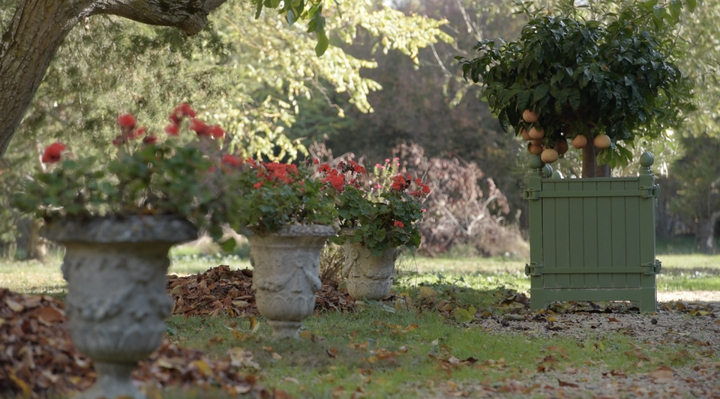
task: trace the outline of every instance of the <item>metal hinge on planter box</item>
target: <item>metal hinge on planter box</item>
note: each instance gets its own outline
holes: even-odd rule
[[[644,274],[649,275],[657,274],[660,273],[662,266],[661,261],[660,261],[656,259],[652,262],[649,262],[641,266],[645,269]]]
[[[641,196],[644,198],[657,198],[659,195],[659,185],[655,185],[650,187],[641,186],[640,189],[642,192]]]
[[[542,275],[541,270],[543,266],[542,264],[538,264],[533,262],[534,263],[526,264],[525,267],[525,275],[534,277]]]
[[[540,195],[539,194],[540,190],[537,190],[533,188],[528,188],[523,191],[523,199],[528,200],[536,200],[540,199]]]

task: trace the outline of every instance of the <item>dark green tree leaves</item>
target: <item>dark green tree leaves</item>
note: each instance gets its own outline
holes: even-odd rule
[[[668,26],[677,23],[683,4],[674,0],[665,5],[658,5],[656,1],[624,6],[618,12],[590,21],[578,18],[571,12],[559,16],[535,15],[524,28],[520,40],[512,42],[481,41],[475,47],[480,56],[471,60],[459,57],[465,78],[482,83],[485,97],[503,126],[514,126],[517,133],[521,127],[528,127],[521,117],[524,109],[531,109],[539,115],[538,123],[545,129],[544,146],[551,147],[559,140],[590,132],[607,134],[613,141],[613,148],[606,151],[599,160],[618,165],[627,164],[632,152],[616,146],[618,140],[632,144],[637,137],[656,138],[665,130],[678,127],[692,107],[690,100],[692,83],[675,64],[678,57],[672,40],[668,40]],[[688,2],[687,9],[695,8]]]

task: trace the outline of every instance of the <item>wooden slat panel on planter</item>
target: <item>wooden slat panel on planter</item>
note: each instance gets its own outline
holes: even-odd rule
[[[584,248],[584,226],[586,221],[583,218],[583,198],[571,196],[568,200],[569,228],[569,254],[570,264],[572,268],[585,268],[583,252]],[[569,274],[569,287],[574,288],[581,288],[585,287],[585,274]],[[569,194],[575,194],[583,191],[583,183],[580,181],[569,181]]]
[[[571,267],[569,250],[570,230],[569,232],[570,221],[568,213],[568,208],[569,202],[568,198],[559,197],[554,199],[555,204],[556,224],[556,251],[557,255],[556,264],[544,264],[546,268],[556,267],[563,268]],[[570,283],[570,279],[568,275],[559,274],[555,275],[556,287],[569,287]],[[555,181],[555,192],[568,192],[569,182],[563,181]]]
[[[598,262],[599,267],[606,267],[612,264],[612,260],[611,256],[612,252],[612,233],[611,204],[612,198],[598,198],[598,222],[597,226]],[[598,288],[612,288],[613,284],[612,275],[604,274],[598,275],[599,283]],[[597,182],[597,187],[598,191],[609,191],[611,183],[607,181]]]
[[[585,239],[583,244],[584,266],[589,269],[598,268],[598,239],[599,239],[597,226],[598,220],[598,199],[593,197],[582,198],[583,204],[583,236]],[[585,274],[585,284],[589,287],[597,287],[599,284],[599,276],[596,274]],[[597,183],[593,181],[583,181],[582,186],[583,190],[588,192],[597,191]]]
[[[531,305],[533,309],[544,308],[549,302],[559,300],[630,300],[639,304],[641,311],[654,311],[656,304],[655,274],[661,266],[655,259],[654,215],[656,188],[649,166],[653,163],[650,155],[637,178],[604,178],[580,179],[541,178],[542,169],[537,169],[530,175],[528,189],[525,196],[529,201],[531,262],[526,268],[526,273],[531,276]]]
[[[543,219],[545,222],[542,227],[543,231],[542,244],[543,245],[542,262],[543,266],[547,264],[549,268],[557,264],[556,217],[556,201],[535,201],[542,204],[543,214]],[[547,288],[554,288],[558,287],[555,276],[544,278],[543,286]],[[548,183],[543,185],[543,191],[553,192],[555,189],[555,183]]]
[[[612,220],[612,232],[610,237],[603,239],[610,239],[612,244],[611,257],[611,265],[614,267],[627,267],[625,255],[626,251],[625,210],[625,203],[624,198],[620,197],[611,198],[612,207],[610,216]],[[626,275],[622,275],[612,274],[613,288],[627,288]],[[611,190],[623,190],[625,182],[611,182]]]
[[[624,199],[625,203],[626,218],[625,225],[625,230],[627,234],[626,239],[626,264],[630,267],[634,267],[641,264],[640,255],[640,225],[641,221],[639,217],[639,197],[628,197]],[[641,279],[640,274],[626,275],[627,287],[640,287]]]

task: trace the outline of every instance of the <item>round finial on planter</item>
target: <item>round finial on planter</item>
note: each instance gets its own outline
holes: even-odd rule
[[[541,159],[539,155],[535,154],[531,154],[530,156],[530,160],[529,165],[532,169],[538,169],[542,168],[544,164]]]
[[[560,171],[559,170],[555,170],[557,171],[552,172],[552,178],[555,179],[563,179],[564,177]]]
[[[646,167],[646,168],[652,166],[654,162],[654,158],[653,154],[648,151],[646,151],[641,155],[640,160],[640,162],[641,166]]]
[[[549,164],[545,164],[542,170],[543,176],[543,177],[548,178],[550,178],[553,174],[553,169]]]

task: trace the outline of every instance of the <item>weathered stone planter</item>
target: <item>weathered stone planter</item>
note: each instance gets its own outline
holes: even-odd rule
[[[256,302],[258,310],[270,323],[273,338],[297,338],[301,322],[313,312],[315,304],[315,294],[321,287],[319,276],[319,257],[327,239],[335,234],[334,227],[319,225],[296,225],[285,227],[276,233],[265,235],[252,235],[248,237],[250,244],[250,260],[254,268],[253,277],[253,287],[256,291]]]
[[[531,159],[532,172],[524,196],[529,202],[530,264],[526,265],[525,271],[531,278],[531,309],[542,309],[553,301],[601,301],[628,300],[637,303],[642,312],[654,312],[656,308],[656,275],[662,266],[655,258],[655,199],[659,191],[650,168],[654,160],[650,153],[644,153],[640,161],[642,166],[638,177],[565,179],[543,164],[537,156]]]
[[[80,394],[79,398],[87,399],[124,397],[145,398],[133,385],[130,374],[140,360],[145,358],[158,348],[166,328],[164,319],[169,315],[172,301],[166,293],[166,273],[170,263],[166,253],[173,245],[198,238],[195,226],[186,220],[172,217],[134,216],[126,219],[97,218],[81,221],[61,221],[49,223],[41,233],[46,238],[65,245],[66,251],[62,266],[63,277],[69,282],[66,309],[71,337],[75,346],[93,360],[98,376],[96,383],[91,389]]]
[[[342,274],[346,279],[346,285],[349,293],[353,298],[358,299],[380,300],[388,296],[390,292],[394,275],[394,263],[397,256],[398,250],[395,248],[388,249],[380,256],[373,255],[371,250],[360,243],[345,243],[344,247],[345,259]]]

